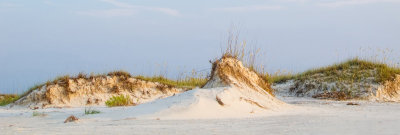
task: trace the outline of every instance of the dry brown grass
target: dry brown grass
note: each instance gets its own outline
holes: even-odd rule
[[[350,94],[343,91],[332,91],[330,92],[326,92],[319,94],[314,95],[312,96],[313,98],[324,99],[340,100],[346,100],[351,99],[356,97],[352,97]]]

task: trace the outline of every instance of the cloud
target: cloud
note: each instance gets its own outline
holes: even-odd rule
[[[262,5],[254,5],[252,6],[247,6],[231,7],[217,8],[211,9],[214,11],[232,12],[244,12],[261,11],[265,11],[276,10],[280,10],[284,8],[282,6],[278,6]]]
[[[376,3],[384,3],[382,2],[389,3],[400,3],[400,0],[339,0],[341,1],[328,2],[322,3],[318,3],[317,6],[325,7],[329,7],[333,8],[346,6],[355,5],[371,4]]]
[[[112,9],[103,10],[99,10],[83,11],[77,13],[83,15],[97,16],[101,17],[102,16],[110,17],[117,16],[130,16],[135,14],[139,12],[147,12],[145,11],[153,12],[157,12],[172,16],[181,16],[180,12],[174,9],[169,8],[155,7],[144,6],[134,5],[117,1],[115,0],[102,0],[100,1],[105,2],[117,7],[118,8]]]

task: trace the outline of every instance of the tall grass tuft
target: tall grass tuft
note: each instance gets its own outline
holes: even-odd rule
[[[120,95],[118,96],[114,96],[110,98],[110,99],[105,102],[105,104],[109,107],[122,106],[126,106],[135,105],[131,100],[130,96],[128,95],[124,96],[126,95]]]
[[[246,40],[242,40],[240,37],[240,31],[234,26],[233,25],[228,34],[228,36],[226,44],[226,49],[222,50],[222,54],[221,59],[226,58],[233,58],[238,60],[242,62],[245,67],[246,67],[257,74],[261,79],[262,80],[258,81],[258,86],[265,90],[267,92],[274,96],[274,91],[271,87],[269,83],[269,77],[264,68],[261,64],[257,64],[258,61],[257,58],[260,58],[260,48],[254,47],[252,48],[248,46]],[[218,60],[220,59],[216,59],[213,63],[212,70],[213,73],[215,69]]]

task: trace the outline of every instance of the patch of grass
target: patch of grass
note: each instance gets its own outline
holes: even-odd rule
[[[113,71],[108,73],[107,76],[123,76],[127,78],[130,78],[131,76],[132,75],[128,72],[123,70],[119,70],[117,71]]]
[[[85,115],[95,114],[99,114],[100,112],[101,111],[90,108],[85,108],[85,112],[84,110]]]
[[[316,69],[309,70],[305,72],[297,74],[272,75],[269,75],[270,81],[274,83],[279,83],[284,82],[288,80],[299,80],[312,79],[318,77],[321,75],[331,77],[335,77],[330,79],[334,80],[354,82],[358,82],[366,78],[370,77],[374,77],[374,82],[382,84],[386,81],[390,81],[395,79],[395,74],[400,74],[400,68],[388,66],[389,65],[379,62],[375,62],[366,60],[362,60],[358,58],[354,58],[344,62],[337,64]]]
[[[105,103],[108,107],[123,106],[127,106],[134,105],[134,102],[133,104],[130,98],[130,96],[126,95],[127,96],[123,95],[118,95],[120,96],[114,96],[110,98],[110,99],[105,102]]]
[[[12,95],[14,94],[10,95],[2,94],[0,96],[0,106],[4,106],[9,104],[19,99],[19,96],[17,95]]]
[[[40,112],[34,111],[32,114],[33,117],[37,117],[38,116],[42,117],[47,116],[47,114],[43,112]]]
[[[152,82],[156,82],[170,86],[180,88],[191,88],[200,87],[204,85],[208,80],[207,78],[199,77],[198,78],[194,77],[189,77],[182,79],[174,80],[168,79],[162,76],[144,77],[146,76],[135,76],[134,78],[138,79]]]

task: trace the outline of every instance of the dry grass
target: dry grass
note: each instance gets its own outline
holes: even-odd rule
[[[187,77],[182,79],[176,80],[168,79],[162,76],[144,77],[146,76],[137,76],[133,77],[138,79],[152,82],[156,82],[167,85],[167,86],[179,88],[193,88],[202,86],[206,83],[208,79],[205,77]]]
[[[240,33],[234,26],[229,32],[226,44],[226,48],[222,52],[222,56],[218,59],[212,62],[212,69],[210,78],[213,78],[213,73],[217,70],[222,70],[218,72],[220,77],[224,80],[223,76],[224,77],[228,77],[225,75],[234,75],[243,82],[249,84],[249,86],[254,87],[252,83],[250,82],[249,78],[244,78],[242,73],[231,67],[227,65],[218,65],[222,59],[231,58],[236,59],[242,62],[244,66],[254,72],[259,76],[260,80],[257,81],[257,85],[272,95],[274,95],[274,91],[271,87],[269,83],[269,78],[268,74],[265,74],[263,66],[259,66],[256,62],[257,62],[256,58],[257,58],[260,51],[260,48],[251,48],[247,46],[246,40],[240,40]]]
[[[122,70],[118,70],[120,71],[113,71],[108,73],[107,76],[117,76],[121,77],[122,76],[128,78],[132,77],[130,73],[126,71]]]
[[[320,94],[317,94],[312,96],[313,98],[324,99],[342,100],[346,100],[354,98],[355,97],[352,97],[349,93],[342,91],[333,91],[329,92],[325,92]]]

